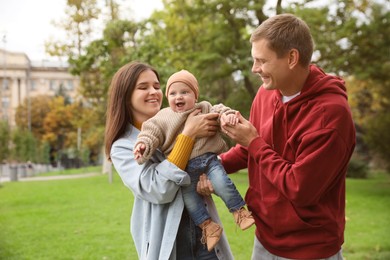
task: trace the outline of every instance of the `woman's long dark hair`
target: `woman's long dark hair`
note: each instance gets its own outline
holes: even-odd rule
[[[131,110],[131,97],[134,91],[138,79],[141,73],[147,70],[152,70],[156,75],[158,80],[160,81],[158,72],[151,66],[145,63],[134,61],[123,66],[116,72],[112,79],[108,93],[108,104],[106,114],[105,139],[105,153],[109,161],[110,159],[110,152],[112,144],[124,134],[129,123],[133,125],[133,120]]]

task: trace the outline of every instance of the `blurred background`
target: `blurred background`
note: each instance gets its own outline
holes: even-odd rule
[[[281,13],[292,13],[304,19],[310,27],[316,44],[312,62],[319,65],[327,72],[341,76],[347,83],[350,104],[357,131],[357,145],[348,173],[350,177],[365,177],[369,169],[381,169],[390,172],[390,6],[388,0],[344,0],[340,1],[292,0],[182,0],[178,1],[162,0],[136,1],[104,0],[32,1],[19,0],[13,1],[0,0],[0,32],[1,36],[0,57],[0,174],[12,178],[38,174],[47,171],[101,165],[105,164],[103,149],[105,116],[107,92],[112,76],[119,67],[133,60],[139,60],[151,64],[160,72],[162,87],[171,73],[184,68],[194,73],[198,79],[201,87],[200,100],[206,99],[213,103],[222,102],[248,116],[251,103],[261,83],[251,72],[252,63],[249,39],[251,32],[268,17]]]

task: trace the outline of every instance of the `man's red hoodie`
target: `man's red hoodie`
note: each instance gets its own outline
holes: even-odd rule
[[[223,165],[229,174],[248,167],[249,186],[245,199],[249,208],[252,212],[256,223],[256,237],[269,252],[282,257],[298,259],[310,259],[330,257],[339,251],[344,241],[345,215],[345,183],[347,166],[355,146],[355,129],[347,99],[345,84],[340,78],[328,75],[314,65],[310,65],[310,73],[299,95],[283,105],[281,93],[277,90],[265,90],[261,86],[251,106],[250,121],[257,129],[260,136],[252,141],[247,148],[237,145],[221,156]]]

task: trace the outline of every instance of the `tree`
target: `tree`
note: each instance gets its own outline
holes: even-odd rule
[[[94,163],[98,162],[100,153],[101,153],[101,148],[103,145],[104,138],[101,137],[104,136],[104,127],[100,124],[96,123],[101,121],[100,114],[96,113],[96,110],[90,107],[85,107],[82,103],[78,103],[76,107],[77,114],[72,118],[72,124],[77,131],[70,134],[69,138],[73,140],[77,140],[77,144],[73,146],[77,152],[78,156],[81,156],[84,163]]]
[[[19,162],[36,161],[36,155],[35,150],[37,146],[37,142],[35,138],[29,130],[16,128],[12,132],[12,141],[11,158],[15,161]]]
[[[7,121],[0,121],[0,164],[2,164],[7,158],[8,160],[9,153],[10,135],[10,130]]]
[[[177,70],[184,68],[192,71],[197,77],[202,87],[201,97],[206,98],[213,102],[222,102],[230,96],[246,96],[239,93],[243,91],[248,93],[249,98],[253,98],[259,85],[250,72],[252,62],[250,55],[249,31],[267,18],[262,9],[266,1],[238,0],[233,1],[199,0],[193,1],[185,0],[183,1],[164,2],[165,10],[155,12],[150,19],[136,23],[128,20],[119,20],[116,13],[106,25],[102,39],[97,39],[83,49],[82,53],[78,56],[69,60],[72,67],[72,73],[80,75],[81,81],[81,93],[93,107],[100,107],[104,104],[108,86],[114,72],[125,63],[134,60],[141,60],[156,66],[162,75],[162,84],[169,75]],[[243,114],[249,111],[250,102],[247,102]],[[280,10],[281,2],[279,0],[275,9]],[[104,109],[96,112],[104,116]],[[230,98],[232,102],[236,99]]]
[[[62,28],[67,34],[66,40],[60,41],[56,40],[52,40],[45,42],[45,46],[46,52],[53,56],[66,57],[70,60],[76,58],[83,53],[84,48],[86,47],[91,40],[93,31],[93,23],[99,16],[100,10],[97,6],[96,0],[67,0],[67,5],[65,10],[66,18],[61,21],[54,22],[55,26]]]
[[[47,95],[40,95],[33,97],[31,97],[30,102],[30,114],[31,130],[33,134],[38,140],[42,140],[42,136],[45,134],[45,130],[43,126],[45,117],[49,113],[50,109],[49,104],[52,98]],[[28,129],[28,101],[29,100],[25,99],[22,104],[20,104],[16,111],[15,120],[17,127],[21,129]]]
[[[241,107],[243,114],[248,114],[250,104],[257,91],[259,84],[252,74],[251,69],[250,45],[249,41],[250,31],[267,18],[263,11],[265,1],[237,0],[231,1],[199,0],[193,1],[186,0],[182,1],[164,1],[164,10],[156,12],[145,22],[145,26],[141,27],[138,47],[141,59],[153,64],[157,64],[162,76],[162,83],[173,72],[185,68],[194,73],[198,79],[201,87],[200,97],[207,99],[213,103],[227,101],[234,102],[237,100],[229,96],[243,96],[248,97],[245,107]],[[226,105],[236,108],[236,103],[230,103]],[[248,94],[240,94],[244,91]]]
[[[77,112],[78,114],[77,106],[73,104],[65,104],[65,98],[60,96],[53,99],[49,104],[50,110],[44,119],[43,126],[45,133],[43,136],[43,140],[48,142],[50,144],[52,151],[52,156],[58,159],[58,153],[66,147],[76,147],[77,138],[75,138],[77,132],[77,128],[72,124],[72,119],[76,117]]]
[[[360,14],[360,18],[351,19],[354,26],[352,32],[348,36],[347,48],[342,48],[346,52],[344,55],[344,69],[349,75],[353,75],[358,86],[354,87],[360,87],[359,95],[355,101],[360,113],[356,119],[360,124],[365,134],[363,139],[370,148],[372,154],[381,158],[387,168],[390,170],[390,146],[390,132],[386,129],[390,129],[390,119],[388,111],[390,111],[390,60],[389,56],[390,36],[390,9],[388,5],[377,3],[373,1],[361,1],[357,8],[355,7]]]
[[[103,39],[93,41],[85,50],[84,54],[71,61],[72,67],[71,73],[80,76],[80,92],[87,101],[92,107],[106,108],[102,104],[106,104],[107,92],[112,76],[117,69],[125,63],[129,61],[128,57],[131,52],[127,50],[126,45],[135,46],[134,37],[138,30],[137,24],[130,21],[122,20],[113,20],[106,25],[103,34]],[[104,118],[105,109],[97,111],[101,115],[101,118]]]
[[[43,142],[40,142],[38,147],[37,147],[35,151],[36,153],[36,162],[38,163],[45,164],[49,164],[50,162],[50,144],[47,142]]]
[[[257,21],[253,19],[253,14],[262,8],[262,1],[211,1],[200,0],[196,1],[181,1],[167,2],[163,11],[156,12],[147,23],[142,34],[142,53],[147,53],[151,64],[157,64],[161,67],[171,69],[162,72],[165,77],[179,69],[186,68],[194,73],[202,84],[201,95],[208,98],[212,97],[220,101],[225,99],[237,86],[236,78],[241,79],[242,87],[253,97],[257,89],[249,77],[251,62],[249,52],[250,48],[248,27],[254,26]],[[153,53],[149,54],[151,49]]]
[[[101,137],[104,136],[104,127],[102,126],[96,126],[96,127],[88,129],[85,135],[85,137],[83,141],[83,151],[88,151],[88,161],[91,163],[95,163],[99,161],[104,138]]]
[[[390,156],[390,134],[388,134],[389,130],[390,122],[390,115],[387,111],[387,113],[380,113],[375,117],[371,117],[367,120],[367,124],[365,126],[366,134],[364,138],[367,143],[371,148],[374,152],[374,155],[379,155],[383,164],[386,168],[389,173],[390,171],[390,164],[389,160]]]
[[[316,54],[313,60],[327,71],[343,76],[347,81],[350,103],[359,134],[358,146],[370,149],[373,155],[381,157],[386,163],[389,157],[385,140],[389,139],[390,132],[385,130],[390,128],[389,120],[387,120],[387,115],[390,108],[390,61],[389,56],[390,36],[390,10],[388,5],[380,1],[355,0],[353,1],[345,0],[343,1],[334,1],[327,6],[316,8],[307,8],[306,4],[310,1],[304,1],[301,5],[295,4],[289,7],[288,11],[295,13],[306,21],[309,25],[316,43]]]
[[[112,18],[105,26],[103,37],[83,46],[78,55],[69,55],[74,74],[80,75],[82,83],[81,92],[87,101],[85,107],[90,106],[97,116],[96,125],[103,126],[107,89],[113,74],[123,64],[133,60],[145,61],[156,67],[160,73],[162,86],[171,73],[184,68],[194,73],[198,79],[201,87],[201,99],[207,98],[211,103],[222,102],[231,107],[240,109],[244,116],[248,114],[251,101],[260,84],[251,73],[252,60],[250,56],[250,46],[249,39],[250,33],[270,15],[285,12],[293,13],[305,20],[311,29],[316,45],[313,62],[321,66],[324,70],[344,77],[349,80],[348,90],[358,90],[351,98],[352,110],[360,113],[359,118],[355,119],[367,137],[366,141],[372,143],[371,149],[376,150],[375,140],[379,136],[387,137],[389,130],[373,136],[366,124],[378,125],[374,121],[379,118],[384,125],[380,129],[390,128],[384,116],[389,109],[390,91],[388,47],[390,43],[389,8],[383,1],[353,0],[332,1],[325,5],[319,1],[307,0],[282,4],[281,0],[277,1],[271,9],[266,10],[265,0],[189,0],[171,1],[163,0],[164,10],[154,12],[150,18],[140,22],[119,19],[118,9],[115,5],[111,8]]]

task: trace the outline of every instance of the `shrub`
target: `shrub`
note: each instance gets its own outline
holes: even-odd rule
[[[348,166],[347,175],[348,178],[361,178],[359,179],[367,178],[369,170],[368,163],[365,161],[353,156],[350,161]]]

